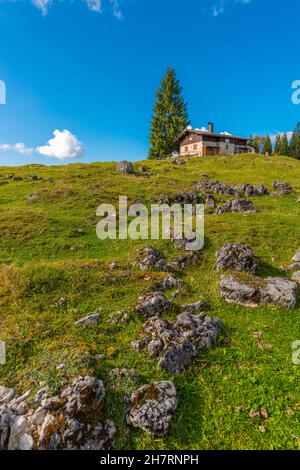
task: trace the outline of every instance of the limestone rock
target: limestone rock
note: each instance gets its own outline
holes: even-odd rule
[[[243,282],[232,276],[228,276],[222,275],[220,285],[221,297],[229,303],[233,303],[249,307],[255,307],[262,305],[274,304],[289,309],[295,307],[297,298],[297,284],[287,279],[276,277],[278,278],[272,278],[270,277],[264,280],[257,278],[253,278],[253,282]]]
[[[100,315],[98,314],[92,314],[90,315],[85,317],[75,322],[75,325],[90,325],[98,323],[100,320]]]
[[[199,350],[212,347],[215,343],[221,328],[220,320],[208,317],[204,314],[196,315],[184,312],[171,322],[162,320],[161,318],[155,317],[150,318],[143,326],[141,334],[141,340],[132,343],[133,348],[138,351],[146,350],[152,359],[159,358],[158,367],[170,373],[175,374],[184,370],[188,367]]]
[[[293,274],[292,279],[294,281],[300,286],[300,271],[297,271]]]
[[[296,263],[300,262],[300,249],[299,249],[294,256],[292,260],[292,261]]]
[[[281,182],[275,181],[272,186],[276,192],[275,194],[280,195],[288,195],[291,193],[292,189],[292,185],[290,183],[282,182]]]
[[[171,308],[172,304],[164,295],[159,292],[153,292],[140,297],[139,302],[136,307],[136,311],[146,317],[160,316]]]
[[[148,270],[167,271],[169,270],[166,262],[163,255],[157,250],[150,246],[142,249],[137,252],[138,256],[141,260],[137,264],[141,270],[147,271]]]
[[[265,288],[261,289],[261,304],[268,304],[273,303],[280,306],[290,309],[295,307],[297,300],[297,294],[298,288],[296,283],[287,279],[282,278],[278,277],[273,278],[269,277]]]
[[[216,262],[214,268],[218,270],[231,270],[241,272],[246,272],[255,273],[258,267],[253,253],[252,248],[247,245],[232,243],[226,243],[216,254]]]
[[[127,161],[123,161],[119,163],[118,162],[117,168],[117,172],[120,173],[131,174],[134,172],[132,163]]]
[[[103,383],[92,377],[78,377],[70,386],[66,387],[56,396],[52,398],[45,398],[45,394],[39,394],[37,408],[29,408],[19,415],[14,411],[13,403],[11,402],[0,407],[0,449],[19,450],[29,450],[33,449],[44,450],[57,450],[61,449],[74,450],[104,450],[109,446],[116,432],[114,424],[105,418],[105,392]]]
[[[252,213],[256,212],[253,202],[249,200],[241,199],[233,199],[222,206],[218,207],[216,212],[217,214],[233,212],[234,213]]]
[[[168,381],[161,381],[148,385],[144,385],[137,390],[131,395],[130,400],[132,407],[130,411],[127,415],[127,423],[133,426],[141,429],[154,435],[165,435],[169,430],[173,412],[177,409],[178,401],[175,388],[172,382]]]

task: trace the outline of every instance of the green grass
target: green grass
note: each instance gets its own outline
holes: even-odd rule
[[[287,267],[300,244],[300,205],[295,202],[300,196],[300,162],[286,157],[245,156],[192,158],[183,166],[175,166],[169,161],[151,161],[135,163],[135,170],[145,163],[150,169],[151,177],[116,174],[116,163],[75,164],[57,167],[34,165],[15,168],[0,168],[0,339],[7,343],[7,364],[0,367],[0,384],[17,387],[19,392],[48,384],[54,391],[77,375],[89,374],[102,379],[106,385],[108,416],[116,422],[118,432],[114,447],[120,449],[300,449],[300,367],[292,364],[292,343],[300,338],[300,305],[289,311],[274,307],[250,309],[228,304],[221,300],[218,287],[220,274],[212,271],[215,251],[226,242],[249,243],[261,261],[260,276],[278,275],[280,266]],[[288,181],[293,184],[294,193],[285,197],[266,196],[251,198],[260,212],[246,215],[234,214],[206,215],[206,244],[197,267],[185,271],[181,276],[188,286],[185,293],[178,303],[186,303],[205,298],[210,306],[210,314],[223,320],[223,332],[215,348],[199,355],[193,364],[186,372],[174,377],[157,370],[155,362],[131,350],[130,343],[138,334],[143,321],[134,311],[138,297],[163,277],[162,273],[142,273],[132,266],[136,250],[149,243],[142,241],[100,241],[96,236],[96,207],[103,202],[118,202],[118,195],[127,195],[130,202],[150,203],[152,197],[191,189],[202,173],[208,173],[210,179],[236,183],[263,183],[270,189],[274,180]],[[171,434],[163,438],[154,438],[141,431],[128,428],[124,421],[124,395],[143,383],[172,378],[179,396],[179,409],[174,415]],[[114,384],[109,378],[109,371],[115,367],[134,368],[142,379],[137,384],[130,379]],[[73,322],[101,307],[102,323],[86,328],[75,326]],[[179,254],[168,241],[158,241],[151,244],[164,252],[169,260]],[[122,310],[128,313],[130,320],[127,324],[112,325],[108,319]],[[250,419],[249,411],[264,406],[269,412],[269,420]],[[107,265],[114,260],[121,267],[116,271],[110,272]],[[45,180],[32,182],[25,179],[34,173]],[[66,306],[59,306],[59,299],[64,296],[68,299]],[[40,198],[28,200],[25,195],[38,193]],[[6,180],[5,175],[14,172],[16,180]],[[255,331],[261,331],[261,338],[253,337]],[[104,359],[94,359],[97,354],[105,354]],[[263,423],[266,433],[258,432]],[[220,202],[229,198],[218,196]],[[63,362],[64,369],[56,369]]]

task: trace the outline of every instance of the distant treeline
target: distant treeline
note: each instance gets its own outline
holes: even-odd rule
[[[261,153],[271,155],[273,154],[278,155],[289,156],[295,158],[300,159],[300,122],[298,122],[294,131],[290,139],[287,133],[279,134],[277,135],[274,144],[269,136],[262,137],[260,136],[255,136],[251,138],[251,144],[255,149],[257,153]]]

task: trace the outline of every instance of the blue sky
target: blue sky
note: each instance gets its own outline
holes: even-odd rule
[[[167,66],[174,66],[182,83],[193,127],[205,126],[209,120],[215,122],[217,130],[247,136],[252,133],[271,134],[282,131],[291,131],[300,117],[300,107],[291,103],[291,83],[300,78],[299,0],[224,0],[86,0],[0,0],[0,80],[4,81],[7,89],[6,104],[0,106],[0,165],[26,164],[32,162],[59,164],[77,161],[138,160],[147,157],[149,125],[156,88]]]

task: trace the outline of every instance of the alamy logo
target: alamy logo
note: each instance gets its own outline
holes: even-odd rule
[[[300,103],[300,80],[297,80],[292,83],[292,89],[295,90],[292,94],[292,103],[295,105],[299,105]]]
[[[4,81],[0,80],[0,105],[5,105],[6,103],[6,85]]]
[[[117,210],[113,204],[102,204],[97,208],[96,215],[102,219],[97,225],[96,231],[98,238],[102,240],[111,239],[127,240],[128,238],[134,240],[168,240],[173,239],[180,240],[184,240],[186,250],[193,251],[201,250],[204,245],[204,205],[200,204],[175,204],[171,206],[167,204],[152,204],[149,210],[144,204],[134,204],[128,208],[128,201],[126,196],[120,196]]]

